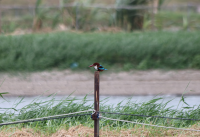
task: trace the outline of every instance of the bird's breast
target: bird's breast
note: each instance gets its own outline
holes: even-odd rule
[[[97,64],[95,67],[94,65],[94,69],[97,70],[98,70]]]

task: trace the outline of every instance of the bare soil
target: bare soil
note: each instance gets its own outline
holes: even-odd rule
[[[198,132],[187,131],[177,130],[164,130],[161,128],[157,129],[157,130],[157,132],[153,130],[156,130],[156,129],[151,130],[153,129],[143,128],[138,128],[128,129],[114,130],[110,131],[108,128],[104,127],[104,128],[100,130],[99,134],[100,136],[111,137],[127,137],[131,136],[131,137],[150,136],[159,136],[172,137],[170,136],[179,137],[189,137],[200,136],[200,133]],[[47,137],[87,137],[93,137],[94,135],[94,130],[93,128],[89,128],[81,125],[78,126],[69,128],[68,130],[63,129],[59,130],[55,133],[51,135],[45,135],[40,133],[40,131],[34,131],[34,130],[29,128],[17,129],[8,129],[5,131],[1,131],[0,133],[0,137],[38,137],[42,136]],[[198,130],[200,128],[195,125],[190,128]]]
[[[100,95],[125,95],[127,96],[132,95],[152,95],[161,94],[180,95],[185,92],[189,95],[200,95],[200,70],[176,70],[170,71],[152,70],[150,71],[139,71],[121,72],[117,73],[108,71],[100,73]],[[57,93],[57,95],[68,95],[74,92],[73,95],[85,95],[89,93],[93,94],[94,88],[94,74],[90,72],[86,71],[79,72],[75,71],[66,70],[64,71],[55,71],[31,73],[15,73],[14,75],[10,74],[0,74],[0,83],[3,82],[0,88],[0,92],[9,92],[8,96],[28,96],[45,95],[49,95],[53,93]]]

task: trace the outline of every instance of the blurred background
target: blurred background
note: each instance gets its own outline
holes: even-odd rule
[[[197,0],[147,0],[78,0],[20,0],[16,1],[8,0],[0,0],[1,15],[1,33],[26,33],[34,31],[39,31],[66,30],[78,30],[86,32],[97,31],[116,32],[123,31],[144,30],[142,31],[151,30],[168,30],[172,31],[185,30],[199,30],[200,28],[199,23],[200,19],[199,15],[200,11],[199,1]]]
[[[97,0],[19,0],[15,1],[11,0],[0,0],[0,78],[2,83],[0,92],[9,92],[8,96],[24,96],[49,95],[55,93],[58,95],[70,95],[73,91],[73,95],[80,95],[93,94],[93,75],[94,69],[87,67],[95,62],[101,63],[108,71],[101,73],[101,85],[100,89],[101,95],[110,96],[116,95],[121,96],[140,95],[144,96],[151,95],[182,95],[183,93],[189,95],[199,95],[200,93],[200,33],[200,0]]]

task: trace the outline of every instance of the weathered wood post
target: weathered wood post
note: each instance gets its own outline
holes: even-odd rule
[[[93,113],[92,118],[94,121],[94,137],[99,137],[99,79],[100,81],[99,76],[99,71],[95,71],[94,76],[94,107],[95,113]]]

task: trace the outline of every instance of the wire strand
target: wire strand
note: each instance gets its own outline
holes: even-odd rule
[[[174,118],[170,117],[158,116],[152,116],[146,115],[132,114],[119,113],[113,112],[100,112],[98,113],[103,113],[107,114],[105,113],[110,114],[124,115],[136,116],[141,117],[147,117],[160,118],[173,119],[186,120],[196,121],[200,121],[200,119],[196,119],[182,118]]]
[[[200,130],[191,129],[179,128],[171,127],[161,126],[149,124],[142,123],[130,121],[117,119],[108,118],[106,117],[100,116],[100,118],[103,118],[108,120],[119,121],[124,122],[137,124],[149,126],[163,128],[171,129],[182,130],[191,131],[195,131],[200,132]]]
[[[87,115],[91,115],[91,113],[86,114],[74,115],[75,114],[83,113],[88,112],[94,111],[92,110],[85,110],[87,111],[82,111],[71,113],[65,114],[57,115],[46,117],[32,119],[17,121],[5,123],[1,123],[0,126],[7,125],[15,124],[24,123],[30,122],[41,121],[55,119],[63,118],[70,117],[82,116]],[[70,116],[71,115],[73,116]]]

